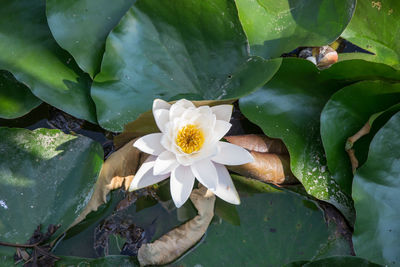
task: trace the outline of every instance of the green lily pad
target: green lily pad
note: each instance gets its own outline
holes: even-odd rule
[[[12,119],[20,117],[26,114],[33,109],[40,105],[42,101],[33,95],[31,91],[24,85],[16,80],[11,73],[0,69],[0,118],[7,119]]]
[[[321,135],[325,150],[329,169],[336,181],[346,193],[351,194],[352,177],[353,177],[349,158],[345,150],[345,146],[347,138],[353,135],[367,123],[373,114],[383,111],[400,102],[400,83],[395,84],[379,81],[366,81],[351,85],[342,89],[333,95],[327,103],[324,108],[321,115]]]
[[[93,77],[100,70],[100,66],[104,50],[105,40],[109,33],[118,23],[123,16],[134,2],[134,0],[114,0],[111,6],[107,0],[97,1],[92,0],[76,1],[73,2],[64,0],[46,0],[46,13],[49,26],[53,34],[59,45],[68,51],[75,59],[80,67]]]
[[[21,244],[26,242],[33,233],[34,229],[41,223],[46,230],[49,224],[62,224],[57,233],[62,233],[71,224],[84,208],[90,197],[103,161],[103,155],[102,146],[88,138],[81,136],[67,135],[58,130],[38,129],[33,131],[15,128],[0,128],[0,208],[1,212],[0,223],[0,231],[1,241]],[[12,249],[0,247],[0,251],[12,251]]]
[[[366,162],[357,172],[353,181],[353,195],[357,216],[353,238],[354,248],[357,255],[384,265],[396,266],[400,266],[400,241],[398,237],[400,232],[399,219],[400,221],[400,206],[399,202],[400,188],[400,143],[399,139],[400,127],[400,111],[393,116],[375,136],[372,141],[370,146],[368,158]]]
[[[60,261],[56,262],[56,267],[91,267],[89,266],[104,267],[114,266],[123,267],[130,267],[139,266],[132,257],[126,256],[109,256],[101,258],[87,258],[71,257],[67,257],[63,256]]]
[[[280,59],[268,61],[255,57],[248,57],[247,51],[246,38],[239,21],[234,1],[222,0],[182,0],[174,1],[138,0],[122,19],[118,26],[108,35],[101,71],[95,78],[91,91],[96,107],[99,124],[106,129],[121,132],[124,125],[134,120],[142,113],[150,109],[154,98],[161,98],[168,101],[184,98],[193,100],[238,98],[251,92],[271,78],[280,66]]]
[[[354,15],[350,23],[342,35],[342,37],[363,48],[374,53],[376,55],[368,59],[387,64],[398,69],[400,68],[400,24],[398,23],[400,19],[400,2],[396,0],[386,0],[384,1],[358,1]]]
[[[353,266],[362,267],[374,267],[383,266],[378,264],[374,263],[362,258],[353,256],[332,256],[334,257],[329,257],[313,261],[300,261],[291,263],[284,266],[285,267],[355,267]]]
[[[241,205],[237,206],[238,213],[240,217],[240,226],[236,226],[224,221],[215,221],[210,225],[203,241],[194,249],[185,255],[182,259],[175,262],[172,266],[231,266],[234,262],[234,266],[280,266],[295,260],[306,260],[333,255],[349,255],[351,251],[350,244],[339,239],[335,223],[326,224],[323,213],[314,203],[298,195],[274,189],[274,190],[267,189],[268,193],[256,193],[245,196],[241,193]],[[238,189],[242,188],[235,178],[235,184]]]
[[[79,69],[72,57],[65,51],[59,47],[53,38],[47,23],[45,12],[45,0],[34,1],[26,0],[17,1],[9,0],[4,0],[1,5],[0,14],[1,19],[0,24],[0,33],[1,37],[0,48],[0,69],[4,69],[9,71],[15,76],[17,80],[29,87],[34,95],[46,102],[72,115],[92,122],[96,122],[96,117],[94,104],[90,98],[90,78]]]
[[[308,193],[319,199],[326,201],[334,205],[343,213],[350,223],[354,223],[354,211],[352,201],[349,194],[344,193],[328,171],[320,134],[320,115],[325,104],[334,92],[345,86],[361,80],[370,80],[380,79],[393,81],[400,78],[399,72],[389,66],[360,60],[347,60],[334,64],[331,68],[321,71],[316,68],[313,64],[305,60],[293,58],[284,58],[277,74],[263,87],[250,95],[240,99],[240,108],[246,117],[262,128],[265,134],[271,137],[282,139],[288,148],[291,158],[291,169],[295,176],[301,181]]]
[[[239,17],[249,41],[251,54],[261,56],[267,58],[279,57],[282,53],[287,53],[300,46],[323,46],[331,43],[338,38],[350,21],[355,8],[356,0],[300,0],[296,1],[290,0],[262,0],[258,1],[248,0],[235,0],[238,9]]]

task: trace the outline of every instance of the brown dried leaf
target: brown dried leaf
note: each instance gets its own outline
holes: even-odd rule
[[[282,155],[270,153],[263,153],[251,151],[251,153],[254,158],[254,162],[242,165],[236,166],[227,166],[229,170],[236,172],[243,176],[259,180],[265,182],[276,184],[291,184],[298,183],[298,180],[295,178],[290,169],[290,162],[289,155]]]
[[[117,149],[128,142],[134,138],[138,137],[155,132],[160,132],[156,124],[151,110],[143,113],[134,121],[125,125],[124,127],[124,131],[119,135],[114,138],[114,143]],[[196,107],[205,105],[212,106],[226,104],[232,104],[235,100],[234,98],[230,100],[210,100],[196,101],[192,101]],[[171,101],[170,104],[177,102],[175,101]]]
[[[147,154],[141,152],[136,148],[132,146],[136,139],[134,139],[115,152],[111,154],[109,158],[104,163],[100,172],[99,177],[95,185],[94,193],[86,207],[83,211],[70,227],[70,228],[81,221],[92,211],[96,211],[99,206],[105,203],[107,194],[112,190],[119,188],[123,186],[127,190],[138,168],[147,157]]]
[[[160,238],[160,239],[152,243],[145,244],[139,249],[138,258],[141,266],[150,265],[159,265],[166,264],[171,262],[180,256],[199,241],[206,231],[214,215],[215,196],[206,188],[202,186],[201,188],[193,190],[190,197],[191,200],[198,211],[198,215],[188,222],[174,229]]]
[[[287,149],[283,142],[279,139],[270,138],[264,135],[249,134],[249,135],[228,136],[224,137],[227,141],[231,143],[242,147],[248,150],[258,152],[267,153],[288,154]]]
[[[286,147],[280,139],[273,139],[263,135],[259,135],[249,134],[251,135],[233,136],[224,137],[229,142],[238,145],[249,150],[254,158],[254,162],[237,166],[228,166],[228,169],[237,173],[243,176],[253,178],[265,182],[276,184],[291,184],[298,183],[298,181],[292,173],[290,169],[290,158]]]

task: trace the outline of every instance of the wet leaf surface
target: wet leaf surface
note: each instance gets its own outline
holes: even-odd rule
[[[346,193],[351,194],[352,179],[353,175],[349,158],[345,149],[347,139],[363,127],[375,113],[379,113],[388,109],[394,105],[400,102],[400,83],[395,84],[379,81],[365,81],[345,87],[334,94],[326,104],[321,114],[321,135],[326,153],[329,169],[336,181]]]
[[[399,12],[400,8],[400,2],[396,0],[389,0],[381,1],[358,1],[357,4],[355,13],[350,23],[342,35],[346,39],[359,46],[376,54],[367,56],[362,54],[354,55],[352,56],[364,58],[367,60],[384,63],[397,69],[400,69],[400,38],[398,33],[400,32],[400,26],[398,22],[400,18]]]
[[[1,241],[12,243],[24,243],[29,237],[37,225],[42,224],[44,228],[53,223],[61,224],[60,233],[64,231],[80,214],[89,200],[92,193],[92,189],[103,162],[103,152],[100,145],[88,138],[81,136],[67,135],[58,130],[38,129],[33,131],[15,128],[0,128],[0,201],[1,205],[0,230]],[[0,247],[0,251],[4,252],[4,248]],[[6,249],[6,254],[11,251]]]
[[[91,90],[91,94],[96,106],[99,123],[103,128],[121,133],[124,125],[136,119],[141,114],[149,110],[154,99],[158,97],[168,101],[184,98],[193,100],[238,98],[251,92],[271,78],[279,67],[280,58],[269,62],[257,57],[249,57],[246,48],[246,38],[239,21],[234,1],[223,0],[211,1],[182,0],[171,2],[152,0],[140,0],[135,3],[109,35],[106,42],[106,51],[104,55],[100,73],[96,76]]]
[[[303,184],[309,194],[321,200],[327,201],[335,206],[343,213],[350,223],[354,222],[355,216],[352,201],[350,197],[334,180],[328,169],[320,134],[320,115],[325,104],[336,91],[345,86],[361,80],[372,80],[376,79],[389,80],[398,80],[400,76],[398,72],[392,68],[385,65],[358,60],[350,60],[337,63],[328,69],[320,71],[311,63],[303,59],[284,58],[280,69],[270,82],[257,91],[248,96],[241,98],[239,102],[241,110],[251,121],[261,127],[265,134],[270,137],[282,139],[290,153],[291,169],[296,178]]]

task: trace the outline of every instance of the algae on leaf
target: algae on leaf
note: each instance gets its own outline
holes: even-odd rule
[[[1,214],[0,221],[0,233],[2,242],[25,244],[35,229],[41,223],[45,229],[50,224],[61,224],[60,233],[67,229],[68,227],[82,211],[91,197],[92,191],[103,161],[103,153],[101,145],[86,137],[63,134],[60,130],[38,129],[33,131],[15,128],[0,128],[0,210]],[[12,253],[12,249],[0,247],[0,251],[7,253]]]

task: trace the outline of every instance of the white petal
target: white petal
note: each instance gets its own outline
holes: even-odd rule
[[[207,188],[215,190],[218,180],[218,176],[217,171],[213,163],[208,159],[204,159],[194,163],[190,166],[192,171],[195,176],[199,181],[201,183]]]
[[[233,107],[233,105],[219,105],[211,107],[212,112],[216,115],[217,120],[222,120],[228,122],[229,122],[232,115]]]
[[[153,101],[153,105],[152,107],[153,115],[155,111],[159,109],[164,109],[169,110],[171,106],[172,105],[167,102],[161,99],[156,99]]]
[[[219,164],[215,163],[215,165],[218,175],[218,183],[216,189],[211,191],[220,198],[227,202],[231,203],[232,204],[238,205],[240,204],[240,200],[239,196],[231,179],[231,177],[228,171],[224,165]]]
[[[210,158],[217,154],[218,150],[218,148],[214,145],[215,146],[211,146],[203,147],[198,153],[188,154],[182,153],[176,154],[177,159],[179,163],[180,164],[186,166],[192,165],[195,162],[202,160],[206,158]]]
[[[154,156],[149,156],[147,159],[141,166],[135,175],[130,185],[129,190],[130,191],[132,191],[140,189],[151,185],[159,182],[169,177],[169,174],[159,175],[153,175],[153,168],[155,163],[156,157]]]
[[[153,173],[155,175],[165,174],[169,173],[179,165],[179,164],[176,158],[175,154],[169,151],[163,151],[157,158],[155,162]]]
[[[208,106],[201,106],[197,108],[198,112],[202,114],[206,114],[209,115],[213,114],[213,113],[212,109]]]
[[[172,171],[170,181],[170,189],[172,198],[177,208],[181,207],[185,203],[189,197],[191,193],[194,183],[195,177],[190,168],[191,167],[179,166]]]
[[[218,142],[218,154],[215,156],[211,158],[211,160],[217,163],[223,164],[226,165],[240,165],[248,163],[255,161],[254,160],[253,156],[245,149],[239,146],[225,142]]]
[[[185,99],[181,99],[171,106],[170,111],[170,121],[171,121],[175,118],[179,117],[188,109],[194,109],[195,107],[193,103]]]
[[[161,141],[161,139],[163,135],[162,133],[152,133],[154,134],[149,134],[138,139],[133,145],[135,147],[144,152],[148,154],[154,155],[158,155],[162,153],[166,149],[162,146]]]
[[[221,120],[216,120],[213,135],[213,142],[217,142],[218,141],[225,136],[227,132],[228,132],[232,125],[228,122]]]
[[[172,106],[180,106],[186,108],[195,107],[195,106],[191,101],[184,99],[182,99],[178,101]]]
[[[169,111],[165,109],[158,109],[153,112],[153,115],[156,123],[161,132],[165,133],[166,131],[166,126],[169,121]]]

